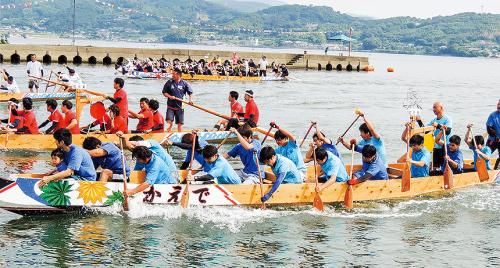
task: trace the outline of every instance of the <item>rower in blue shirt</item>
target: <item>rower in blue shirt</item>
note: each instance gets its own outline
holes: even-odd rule
[[[238,139],[240,143],[231,149],[228,153],[224,154],[224,158],[234,157],[232,158],[239,156],[245,168],[235,171],[240,177],[244,184],[258,184],[260,183],[257,164],[254,158],[254,150],[258,154],[261,149],[261,143],[258,141],[252,138],[253,133],[251,128],[245,127],[241,127],[237,130],[234,128],[230,128],[231,132],[236,134]]]
[[[498,169],[498,168],[500,161],[500,100],[499,98],[497,105],[497,109],[496,111],[491,113],[488,118],[486,123],[486,127],[488,135],[487,145],[491,150],[492,154],[497,150],[498,150],[499,156],[495,164],[494,169]]]
[[[279,154],[276,154],[275,150],[271,146],[267,146],[262,148],[259,156],[259,161],[271,167],[273,174],[277,177],[270,191],[261,198],[261,202],[266,202],[272,196],[282,183],[291,183],[298,184],[303,183],[302,173],[298,170],[296,165],[289,159]]]
[[[240,184],[241,180],[229,163],[226,159],[218,154],[217,147],[212,145],[208,145],[203,148],[202,153],[205,160],[204,169],[206,170],[206,174],[201,176],[195,177],[194,178],[195,181],[214,181],[219,184]],[[190,180],[193,180],[193,175],[189,172],[188,176]]]
[[[447,146],[447,154],[445,157],[451,169],[454,174],[458,174],[463,172],[463,155],[460,149],[461,138],[456,135],[452,135],[449,139]],[[444,142],[442,138],[443,134],[446,130],[446,126],[442,125],[442,130],[435,138],[435,142],[441,146],[444,146]],[[444,161],[441,167],[441,172],[439,173],[444,173],[446,161]]]
[[[40,180],[39,187],[41,187],[47,184],[51,181],[62,179],[69,177],[75,177],[79,179],[90,181],[96,181],[96,172],[91,158],[87,151],[73,144],[72,143],[72,133],[67,129],[60,129],[54,132],[53,137],[58,148],[62,149],[64,152],[64,157],[63,162],[68,166],[66,170],[58,172],[53,175],[45,176]]]
[[[143,170],[146,172],[146,180],[135,188],[133,189],[128,189],[123,193],[128,196],[132,196],[136,194],[146,190],[151,186],[158,184],[173,184],[178,183],[176,179],[170,176],[170,173],[166,163],[157,155],[151,150],[144,146],[136,146],[132,151],[132,155],[136,160],[136,164],[134,170],[138,171]]]
[[[412,151],[410,163],[412,168],[410,170],[412,178],[425,177],[429,176],[431,156],[429,151],[425,148],[424,143],[424,138],[420,135],[415,135],[410,138],[409,143],[411,147]]]
[[[474,160],[474,169],[477,170],[476,165],[476,161],[477,163],[478,156],[485,160],[487,170],[491,170],[490,164],[490,160],[492,155],[492,151],[489,147],[484,145],[485,144],[484,137],[480,135],[477,135],[473,137],[469,137],[471,136],[471,129],[473,125],[474,124],[468,124],[467,127],[467,131],[465,137],[465,141],[469,148],[469,149],[473,150]],[[472,138],[476,139],[475,140],[475,144],[477,145],[477,149],[474,145],[474,141],[472,141]]]
[[[105,182],[112,180],[112,179],[123,180],[123,164],[121,150],[113,143],[107,142],[103,143],[98,139],[94,137],[86,137],[83,143],[83,147],[90,155],[96,169],[100,167],[102,168],[99,179],[100,181]],[[126,176],[128,177],[130,174],[130,169],[126,163]]]
[[[304,159],[304,162],[307,163],[313,161],[313,150],[315,144],[315,147],[320,147],[332,153],[340,159],[343,165],[342,157],[334,143],[328,138],[320,131],[318,127],[318,123],[314,122],[313,123],[316,131],[313,135],[313,143],[310,144],[310,147]]]
[[[322,174],[318,179],[318,181],[323,183],[322,185],[318,186],[317,191],[322,193],[322,191],[336,182],[344,182],[348,180],[349,176],[343,164],[337,156],[323,148],[316,148],[315,152],[317,163],[321,166]]]
[[[351,149],[351,144],[355,144],[355,151],[362,153],[362,149],[367,145],[373,145],[376,149],[378,158],[383,162],[386,169],[388,166],[386,158],[386,151],[384,141],[382,137],[376,130],[373,124],[368,120],[364,114],[360,112],[359,116],[363,117],[364,123],[360,125],[359,129],[362,140],[358,142],[354,138],[348,144],[341,136],[339,140],[347,149]]]
[[[295,136],[285,129],[278,126],[275,122],[271,122],[270,125],[278,130],[274,133],[274,138],[278,146],[275,151],[276,153],[285,157],[289,159],[296,165],[297,169],[301,172],[301,177],[303,181],[306,176],[306,169],[305,164],[298,145],[297,144]]]
[[[186,170],[189,166],[191,158],[192,151],[191,146],[192,148],[192,141],[194,136],[193,133],[187,133],[182,136],[181,142],[172,142],[169,140],[163,142],[168,145],[172,145],[182,149],[187,152],[184,160],[179,169],[182,170]],[[202,154],[202,150],[208,143],[201,139],[200,140],[198,135],[196,135],[195,147],[194,154],[194,159],[203,167],[205,167],[205,161]],[[203,171],[206,172],[205,168]]]
[[[377,153],[377,149],[372,145],[365,145],[362,150],[362,169],[358,171],[353,174],[353,178],[352,178],[346,182],[350,185],[353,185],[361,183],[367,180],[388,180],[388,174],[385,165],[382,160]]]

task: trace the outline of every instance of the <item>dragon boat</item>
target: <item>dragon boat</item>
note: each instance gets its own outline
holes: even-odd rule
[[[185,80],[208,81],[286,81],[290,80],[286,77],[282,77],[270,76],[265,77],[243,76],[230,76],[208,75],[195,75],[185,74],[181,77]],[[169,79],[172,77],[170,73],[148,72],[144,72],[134,71],[127,75],[128,78],[139,79]]]
[[[93,182],[70,179],[66,179],[51,183],[41,188],[37,186],[42,174],[13,174],[8,178],[0,179],[0,208],[15,213],[23,215],[62,213],[77,210],[83,210],[108,206],[123,200],[123,182],[118,181],[105,183],[97,181]],[[481,181],[476,171],[454,175],[454,187],[450,189],[445,189],[443,176],[434,176],[419,178],[412,178],[410,190],[403,192],[401,179],[403,164],[389,164],[390,180],[369,181],[353,186],[353,201],[369,201],[395,199],[410,199],[418,196],[445,193],[458,189],[478,185],[491,184],[500,181],[500,170],[495,170],[488,171],[489,179]],[[257,206],[261,204],[261,194],[260,185],[190,184],[189,189],[189,205],[196,206]],[[306,184],[282,184],[279,188],[265,204],[269,205],[306,205],[312,203],[315,195],[314,172],[314,167],[309,165]],[[153,205],[179,205],[182,193],[186,186],[185,184],[160,184],[152,186],[148,189],[129,198],[129,203],[145,203]],[[343,202],[346,191],[347,183],[335,183],[320,194],[324,203],[331,204]],[[130,177],[129,189],[136,186],[144,181],[144,173],[133,171]],[[273,177],[269,176],[263,186],[264,193],[270,190]],[[181,178],[185,178],[187,171],[180,171]],[[354,165],[354,170],[360,169],[361,165]]]
[[[23,98],[28,97],[32,99],[32,101],[45,101],[48,99],[65,100],[69,100],[76,99],[76,93],[74,92],[42,92],[38,93],[4,93],[0,94],[0,102],[6,102],[10,100],[12,98],[18,99],[19,100]],[[93,100],[91,96],[86,95],[82,95],[81,98],[89,98],[89,100]]]

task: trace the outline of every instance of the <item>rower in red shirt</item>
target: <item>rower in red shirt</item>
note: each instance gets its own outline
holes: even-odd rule
[[[154,122],[153,121],[153,114],[149,107],[149,100],[146,98],[141,98],[140,101],[140,105],[141,111],[138,113],[129,110],[128,112],[130,118],[134,118],[139,119],[136,130],[131,132],[134,133],[143,133],[149,130],[150,131],[153,127]]]
[[[149,106],[153,113],[153,127],[150,132],[156,133],[160,133],[164,132],[165,121],[164,118],[159,110],[159,105],[160,105],[158,101],[154,99],[153,99],[149,101]]]
[[[64,114],[64,128],[68,129],[72,134],[80,134],[79,124],[75,114],[71,109],[72,109],[73,105],[70,100],[63,100],[61,110]]]
[[[230,106],[230,116],[231,118],[235,118],[239,121],[241,120],[244,115],[244,112],[243,107],[237,100],[239,96],[238,92],[234,91],[230,91],[228,98],[228,99]],[[218,121],[216,125],[214,126],[215,130],[219,130],[226,127],[226,131],[230,129],[227,127],[228,121],[224,119],[223,119],[219,121]]]
[[[51,134],[57,130],[61,128],[63,128],[64,122],[64,118],[57,108],[58,104],[56,100],[52,99],[48,99],[46,102],[47,107],[47,111],[51,113],[50,114],[47,120],[45,121],[40,125],[37,127],[40,129],[44,128],[47,124],[52,123],[52,125],[42,133],[47,134]]]
[[[120,110],[116,105],[112,105],[109,109],[109,115],[112,119],[111,124],[111,128],[105,132],[108,133],[114,134],[120,131],[121,132],[125,134],[129,133],[128,132],[128,127],[124,117],[120,115]]]
[[[245,122],[249,122],[248,124],[252,127],[256,127],[258,123],[259,117],[259,110],[253,98],[253,91],[251,90],[247,90],[246,92],[245,90],[245,95],[244,99],[247,103],[245,109],[244,120]]]
[[[24,110],[20,111],[17,112],[18,116],[22,117],[21,124],[18,125],[16,133],[19,134],[39,134],[38,123],[37,125],[36,117],[33,111],[32,110],[32,99],[27,97],[22,99],[23,106]]]
[[[128,122],[128,97],[126,92],[123,88],[124,84],[124,80],[121,78],[115,78],[114,81],[114,86],[115,92],[113,96],[114,97],[105,96],[109,100],[120,109],[120,113]]]

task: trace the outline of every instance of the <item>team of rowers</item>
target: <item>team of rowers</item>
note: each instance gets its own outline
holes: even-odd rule
[[[155,60],[149,58],[142,60],[135,58],[126,63],[122,62],[116,64],[115,68],[123,74],[130,73],[134,71],[159,73],[162,72],[169,72],[173,69],[180,69],[184,74],[197,75],[241,76],[267,76],[267,70],[271,68],[273,75],[277,77],[286,77],[290,74],[285,64],[278,64],[273,61],[270,65],[264,55],[257,64],[251,59],[240,59],[235,51],[230,59],[222,60],[218,55],[208,62],[203,59],[196,61],[189,59],[182,63],[178,58],[171,61],[165,59]]]

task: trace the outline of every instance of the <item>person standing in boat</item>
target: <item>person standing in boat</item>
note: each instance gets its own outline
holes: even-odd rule
[[[108,96],[104,95],[104,97],[105,97],[118,107],[120,112],[120,116],[122,116],[127,124],[127,128],[128,126],[128,99],[127,92],[123,89],[125,81],[121,78],[116,78],[115,77],[113,87],[114,85],[115,92],[113,96],[113,97]]]
[[[65,170],[49,176],[44,176],[40,181],[38,185],[42,187],[52,181],[55,181],[69,177],[76,177],[81,180],[94,181],[96,180],[96,172],[91,158],[88,152],[80,147],[72,144],[72,135],[70,131],[64,128],[54,131],[53,137],[58,148],[62,149],[64,152],[64,162],[67,168]]]
[[[497,149],[498,151],[499,157],[496,162],[494,168],[494,169],[498,169],[498,168],[500,161],[500,100],[499,98],[497,105],[497,109],[496,111],[491,113],[488,118],[486,123],[486,127],[488,135],[487,146],[491,149],[492,155]]]
[[[321,167],[323,175],[318,178],[319,182],[323,183],[322,185],[318,185],[316,189],[318,193],[322,191],[336,182],[345,182],[349,180],[349,176],[344,165],[341,160],[337,156],[323,148],[319,147],[314,149],[315,151],[317,162]]]
[[[1,73],[2,77],[5,82],[6,83],[0,83],[0,93],[13,93],[15,94],[20,93],[20,90],[18,85],[13,76],[9,75],[5,70],[6,69],[2,69]]]
[[[319,130],[317,122],[313,122],[316,131],[313,135],[313,141],[314,142],[310,143],[309,149],[305,156],[304,161],[306,163],[313,161],[313,151],[314,147],[322,148],[338,157],[342,163],[343,165],[342,157],[337,148],[329,138],[328,138]]]
[[[146,174],[146,180],[135,188],[124,191],[124,194],[128,196],[132,196],[138,193],[142,192],[146,190],[150,187],[156,184],[173,184],[177,183],[176,179],[172,178],[170,174],[169,169],[166,168],[166,163],[158,156],[151,150],[144,146],[136,146],[132,151],[133,158],[137,159],[136,160],[136,164],[134,168],[137,171],[144,170]]]
[[[69,130],[72,134],[80,134],[80,131],[78,119],[77,119],[75,114],[72,110],[73,106],[72,102],[68,100],[64,100],[62,103],[61,110],[64,115],[64,127]]]
[[[278,146],[275,150],[277,154],[285,157],[289,159],[294,163],[301,174],[301,178],[304,180],[306,177],[306,169],[305,164],[295,137],[295,136],[285,129],[278,126],[275,122],[271,122],[270,125],[277,130],[274,135],[274,138]]]
[[[42,77],[44,76],[43,68],[41,64],[37,59],[37,58],[36,54],[31,54],[31,59],[32,60],[27,63],[27,73],[29,76]],[[35,92],[39,93],[38,92],[39,88],[39,82],[37,79],[29,77],[28,87],[31,93]],[[34,89],[32,88],[36,88],[36,91]]]
[[[366,144],[362,149],[362,169],[358,171],[353,174],[353,178],[351,178],[346,182],[350,185],[355,185],[363,182],[369,180],[388,180],[388,175],[385,163],[383,161],[379,155],[378,155],[376,147],[370,144]]]
[[[146,98],[141,98],[140,101],[140,105],[141,111],[138,113],[129,110],[129,118],[135,118],[139,119],[139,121],[137,125],[136,130],[132,130],[132,133],[144,133],[149,130],[149,131],[153,128],[154,124],[153,119],[153,114],[149,107],[149,100]]]
[[[477,170],[476,163],[479,155],[485,162],[486,164],[487,170],[491,170],[490,163],[490,159],[492,155],[491,149],[487,146],[485,146],[484,136],[478,135],[471,137],[471,129],[473,125],[474,124],[468,124],[467,127],[467,131],[465,137],[465,142],[468,146],[473,152],[474,160],[474,170]],[[475,138],[475,141],[471,140]],[[475,145],[475,143],[477,145],[477,149]]]
[[[123,162],[125,162],[125,167],[127,174],[128,178],[130,174],[130,170],[126,162],[127,161],[122,161],[122,155],[120,150],[115,144],[110,142],[106,142],[102,143],[98,138],[92,137],[87,137],[83,142],[82,146],[90,155],[92,159],[95,169],[101,167],[99,181],[103,182],[107,182],[113,180],[111,179],[123,180]]]
[[[362,140],[358,142],[354,139],[351,139],[350,143],[348,143],[341,137],[337,140],[340,142],[348,149],[350,149],[352,143],[356,146],[354,151],[361,153],[363,148],[367,145],[372,145],[376,148],[378,156],[387,168],[388,166],[386,156],[386,152],[385,145],[384,141],[382,137],[376,130],[373,124],[366,117],[362,112],[358,114],[364,119],[364,123],[360,125],[359,129]]]
[[[233,147],[229,152],[224,154],[224,158],[228,159],[229,157],[236,158],[238,155],[245,168],[235,171],[241,179],[244,184],[259,184],[260,180],[259,179],[258,167],[256,163],[256,159],[254,157],[254,150],[258,154],[261,149],[261,144],[259,141],[252,139],[253,133],[250,127],[240,127],[237,131],[234,127],[230,129],[231,132],[236,134],[239,141],[239,144]]]
[[[463,154],[460,148],[461,138],[456,135],[452,135],[447,143],[447,155],[443,157],[447,160],[447,161],[451,169],[454,174],[458,174],[463,172]],[[435,138],[435,142],[442,147],[445,143],[443,139],[443,131],[446,132],[446,126],[443,125],[441,128],[442,131],[439,132]],[[444,159],[441,167],[440,172],[434,172],[430,175],[439,174],[443,174],[445,167],[446,162]]]
[[[244,113],[243,107],[237,100],[239,96],[239,93],[235,91],[230,91],[228,98],[229,103],[230,107],[230,117],[233,118],[237,119],[238,121],[239,122]],[[223,119],[219,121],[214,125],[214,129],[218,131],[218,130],[226,128],[226,131],[229,130],[228,120]]]
[[[289,159],[281,155],[277,154],[273,148],[269,146],[265,146],[267,147],[263,147],[259,155],[259,161],[271,167],[272,171],[276,178],[269,192],[264,195],[261,199],[262,202],[269,200],[282,183],[287,184],[289,183],[294,184],[298,184],[303,183],[303,177],[301,173],[297,168],[295,164]]]
[[[47,124],[52,123],[50,127],[42,133],[45,134],[51,134],[58,130],[59,129],[64,127],[64,119],[62,115],[57,108],[58,104],[56,100],[54,99],[47,99],[46,102],[47,110],[50,114],[47,120],[45,121],[40,125],[37,127],[40,129],[44,128]]]
[[[262,56],[262,57],[259,63],[259,76],[262,77],[266,77],[267,75],[267,68],[269,64],[267,60],[266,56]]]
[[[170,132],[173,124],[174,120],[178,127],[178,132],[182,132],[182,126],[184,123],[184,110],[182,106],[182,101],[176,99],[183,99],[186,94],[189,96],[189,103],[192,103],[192,97],[193,91],[191,87],[187,82],[182,79],[182,71],[179,69],[175,69],[172,73],[172,79],[169,79],[165,84],[162,92],[165,97],[168,98],[167,105],[166,120],[169,126],[168,125],[167,131]]]
[[[192,173],[188,173],[188,180],[192,181],[194,180],[196,181],[209,182],[213,181],[218,184],[241,184],[241,179],[231,166],[227,160],[222,156],[218,154],[218,148],[212,145],[208,145],[203,148],[202,153],[205,162],[204,167],[205,174],[201,176],[194,177]]]

